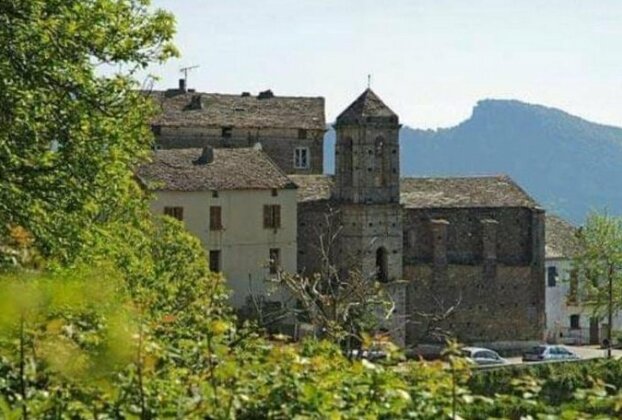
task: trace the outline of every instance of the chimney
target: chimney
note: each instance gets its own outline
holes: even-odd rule
[[[202,150],[201,156],[194,162],[195,164],[204,165],[208,164],[213,162],[214,158],[214,151],[212,146],[204,146]]]
[[[182,78],[183,79],[179,79],[179,91],[183,92],[184,94],[187,90],[186,81],[186,79]]]
[[[258,94],[258,99],[269,99],[274,97],[274,95],[272,91],[270,90],[265,90],[267,91],[263,91]]]

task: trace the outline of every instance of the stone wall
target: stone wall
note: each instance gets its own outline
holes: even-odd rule
[[[399,127],[397,123],[388,125],[368,123],[364,125],[352,125],[338,126],[337,131],[335,157],[336,179],[336,195],[339,199],[357,203],[397,203],[399,199]]]
[[[303,138],[299,138],[301,134],[298,129],[259,128],[241,128],[233,127],[228,134],[231,137],[223,137],[223,127],[192,127],[154,126],[153,130],[156,137],[156,145],[164,149],[175,148],[187,148],[202,147],[208,145],[215,147],[251,147],[259,142],[268,156],[272,158],[285,173],[292,174],[323,174],[323,142],[324,130],[306,130]],[[307,169],[294,168],[294,152],[297,147],[305,147],[309,149],[309,165]]]
[[[333,259],[334,257],[337,245],[331,249],[330,242],[326,245],[326,239],[332,234],[337,232],[341,223],[339,207],[336,203],[329,200],[322,200],[318,201],[298,202],[297,219],[298,226],[297,235],[297,243],[299,244],[297,261],[298,273],[306,276],[310,276],[322,270],[322,252],[330,252]],[[325,245],[321,245],[320,240],[323,236]]]
[[[516,208],[408,209],[404,216],[404,278],[408,280],[407,314],[411,317],[407,328],[407,344],[435,341],[440,333],[452,333],[465,343],[480,342],[542,340],[545,326],[544,275],[544,213],[539,209]]]
[[[359,205],[342,203],[335,201],[326,200],[298,203],[298,271],[306,276],[322,271],[322,249],[328,254],[336,267],[346,276],[348,270],[355,270],[370,281],[376,281],[378,252],[382,252],[386,260],[386,289],[395,304],[395,310],[390,320],[382,320],[381,325],[390,330],[396,343],[401,345],[405,343],[406,283],[402,281],[402,228],[401,224],[402,210],[398,204]],[[336,237],[336,241],[331,241],[330,237]]]
[[[495,236],[496,246],[491,249],[490,244],[486,244],[488,252],[495,251],[497,262],[512,265],[522,265],[529,264],[533,256],[532,210],[527,208],[448,208],[406,209],[404,216],[404,259],[408,264],[429,263],[434,260],[434,238],[432,226],[435,221],[446,221],[446,256],[449,263],[472,265],[482,263],[485,258],[483,232],[487,232],[491,239]]]

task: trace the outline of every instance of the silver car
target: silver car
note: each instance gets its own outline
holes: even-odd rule
[[[463,347],[462,350],[463,355],[469,360],[479,366],[489,365],[508,364],[507,360],[499,356],[499,354],[492,350],[484,348],[476,347]]]
[[[576,360],[581,358],[577,354],[560,345],[539,345],[541,346],[536,346],[523,354],[523,361],[526,362],[551,361],[555,361]]]

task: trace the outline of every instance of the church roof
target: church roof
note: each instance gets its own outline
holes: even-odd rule
[[[406,208],[463,208],[486,207],[525,207],[534,208],[539,205],[508,176],[501,175],[499,176],[465,177],[431,178],[402,178],[400,184],[400,202]],[[332,190],[334,186],[334,176],[324,175],[290,175],[290,179],[298,186],[298,201],[301,202],[330,199]]]
[[[196,161],[202,156],[203,149],[197,148],[173,149],[155,151],[151,163],[141,166],[137,172],[138,179],[149,188],[156,191],[198,191],[221,190],[258,189],[273,189],[296,188],[296,186],[266,154],[254,148],[223,148],[213,149],[213,160],[209,163],[200,164]]]
[[[256,96],[213,93],[187,92],[181,92],[177,90],[157,91],[149,93],[161,111],[151,124],[163,126],[193,126],[216,127],[271,128],[325,129],[325,106],[323,97],[299,97],[277,96],[268,91]]]
[[[334,176],[330,175],[289,175],[289,177],[298,187],[298,202],[317,201],[330,199],[334,183]]]
[[[394,117],[397,124],[397,116],[372,90],[368,88],[345,110],[337,117],[336,122],[337,124],[348,123],[358,123],[366,121],[367,118],[385,118]]]
[[[538,207],[537,203],[509,177],[505,175],[497,176],[430,178],[402,178],[400,186],[400,202],[407,208],[428,208],[437,207],[441,208],[488,207]]]
[[[547,214],[545,224],[545,257],[548,259],[571,258],[576,255],[580,248],[579,241],[576,235],[578,230],[577,228],[565,220],[555,215]]]

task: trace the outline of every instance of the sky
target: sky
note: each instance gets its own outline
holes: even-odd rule
[[[153,66],[148,71],[160,77],[154,88],[163,89],[177,86],[181,67],[193,65],[201,66],[189,73],[188,87],[204,92],[237,93],[270,89],[277,95],[322,96],[326,99],[327,121],[331,121],[366,88],[369,73],[372,88],[400,117],[402,123],[417,128],[449,127],[467,119],[477,101],[484,98],[514,99],[556,107],[596,122],[622,126],[622,0],[226,0],[153,0],[153,6],[171,11],[177,19],[176,44],[183,56],[160,66]]]

